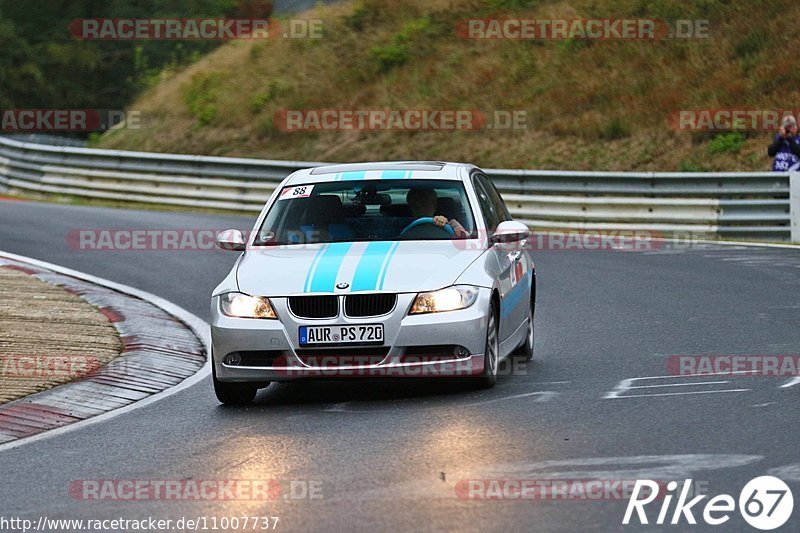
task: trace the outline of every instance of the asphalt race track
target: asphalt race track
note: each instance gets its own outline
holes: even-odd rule
[[[345,531],[353,529],[583,531],[642,530],[621,524],[627,500],[477,500],[457,497],[460,480],[631,479],[695,479],[711,494],[738,494],[750,479],[770,472],[788,482],[796,497],[793,517],[783,530],[800,530],[800,388],[787,377],[708,376],[689,378],[668,375],[669,355],[800,354],[800,250],[697,244],[689,249],[662,249],[645,252],[601,251],[540,251],[537,257],[536,359],[488,391],[475,391],[456,383],[406,380],[321,382],[271,385],[250,408],[223,408],[213,396],[210,380],[137,410],[102,423],[0,453],[0,515],[60,518],[184,518],[238,516],[278,516],[280,531]],[[51,262],[149,291],[207,319],[209,294],[237,256],[219,251],[80,251],[67,245],[67,232],[77,229],[251,228],[251,218],[171,213],[23,202],[0,202],[0,249]],[[69,494],[70,482],[85,479],[144,480],[265,479],[294,480],[297,491],[271,501],[86,501]],[[719,531],[752,530],[736,512]],[[687,529],[686,521],[677,526],[649,526],[651,531]],[[321,498],[303,497],[303,485],[314,486]],[[648,517],[654,521],[661,503],[648,507]]]

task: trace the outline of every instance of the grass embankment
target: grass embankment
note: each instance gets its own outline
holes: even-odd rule
[[[635,170],[767,170],[771,165],[765,149],[772,135],[767,132],[718,134],[675,132],[667,124],[667,115],[678,109],[797,107],[800,77],[794,52],[799,3],[704,0],[690,3],[674,0],[584,0],[562,1],[526,0],[363,0],[316,8],[295,18],[323,19],[324,38],[230,42],[184,70],[162,74],[162,81],[129,107],[142,112],[142,129],[107,132],[97,144],[109,148],[286,159],[337,161],[385,159],[437,159],[470,161],[486,167]],[[279,109],[439,109],[526,110],[528,127],[525,131],[439,132],[280,132],[273,118]],[[492,16],[546,19],[611,18],[709,19],[712,37],[704,39],[645,41],[545,41],[468,40],[456,37],[455,26],[461,19]]]

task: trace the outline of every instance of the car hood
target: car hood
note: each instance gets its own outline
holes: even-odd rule
[[[475,240],[456,240],[452,241],[392,241],[320,244],[251,248],[238,263],[237,280],[240,291],[250,294],[268,296],[284,296],[306,293],[344,293],[368,291],[415,292],[438,289],[453,284],[469,265],[483,253]]]

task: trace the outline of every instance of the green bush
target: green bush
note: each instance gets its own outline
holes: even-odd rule
[[[393,43],[388,45],[372,47],[371,51],[371,55],[377,62],[379,71],[386,72],[407,62],[410,56],[408,46],[404,43]]]
[[[221,73],[200,73],[194,75],[188,85],[183,88],[182,94],[183,100],[188,110],[193,117],[197,119],[197,126],[204,126],[210,123],[216,118],[218,110],[216,103],[219,94],[219,90],[223,77]]]
[[[255,129],[258,134],[259,135],[264,138],[274,138],[280,135],[279,130],[275,127],[274,120],[274,116],[271,114],[266,114],[257,120]]]
[[[749,32],[746,36],[734,44],[734,50],[735,57],[741,58],[745,58],[758,55],[758,54],[767,42],[767,36],[763,29],[755,28]]]
[[[601,138],[608,140],[616,140],[628,137],[630,136],[630,129],[622,120],[617,117],[615,117],[604,127],[600,133]]]
[[[573,53],[583,48],[588,48],[593,45],[593,41],[590,39],[573,38],[569,38],[558,42],[558,47],[562,53]]]
[[[360,32],[366,27],[375,22],[378,18],[383,7],[372,1],[368,1],[361,0],[355,4],[352,13],[344,18],[344,22],[347,27],[355,31]]]
[[[720,134],[710,141],[708,145],[709,152],[713,154],[720,153],[734,153],[739,152],[743,145],[746,137],[740,132],[729,132]]]
[[[404,64],[411,58],[411,50],[417,47],[417,42],[431,25],[430,19],[426,17],[424,18],[410,20],[404,24],[400,32],[393,37],[390,43],[380,46],[373,47],[370,52],[377,65],[380,72],[386,72],[394,68]]]
[[[90,132],[87,137],[86,142],[86,146],[90,148],[95,148],[100,146],[100,140],[102,136],[100,132]]]
[[[274,79],[269,82],[266,90],[257,94],[250,102],[250,110],[254,113],[260,112],[265,105],[278,97],[287,93],[290,87],[288,83],[280,79]]]
[[[705,169],[700,165],[695,162],[688,160],[684,160],[680,162],[678,169],[679,172],[703,172]]]
[[[511,9],[526,9],[531,8],[538,4],[540,0],[486,0],[487,7],[498,10]]]

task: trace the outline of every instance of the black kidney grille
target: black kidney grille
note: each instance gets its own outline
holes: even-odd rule
[[[338,296],[293,296],[289,298],[289,307],[293,314],[302,318],[331,318],[336,317],[339,313]]]
[[[383,293],[379,294],[349,295],[345,296],[345,312],[348,317],[362,317],[377,316],[387,314],[394,308],[397,296],[394,294],[388,294]]]

